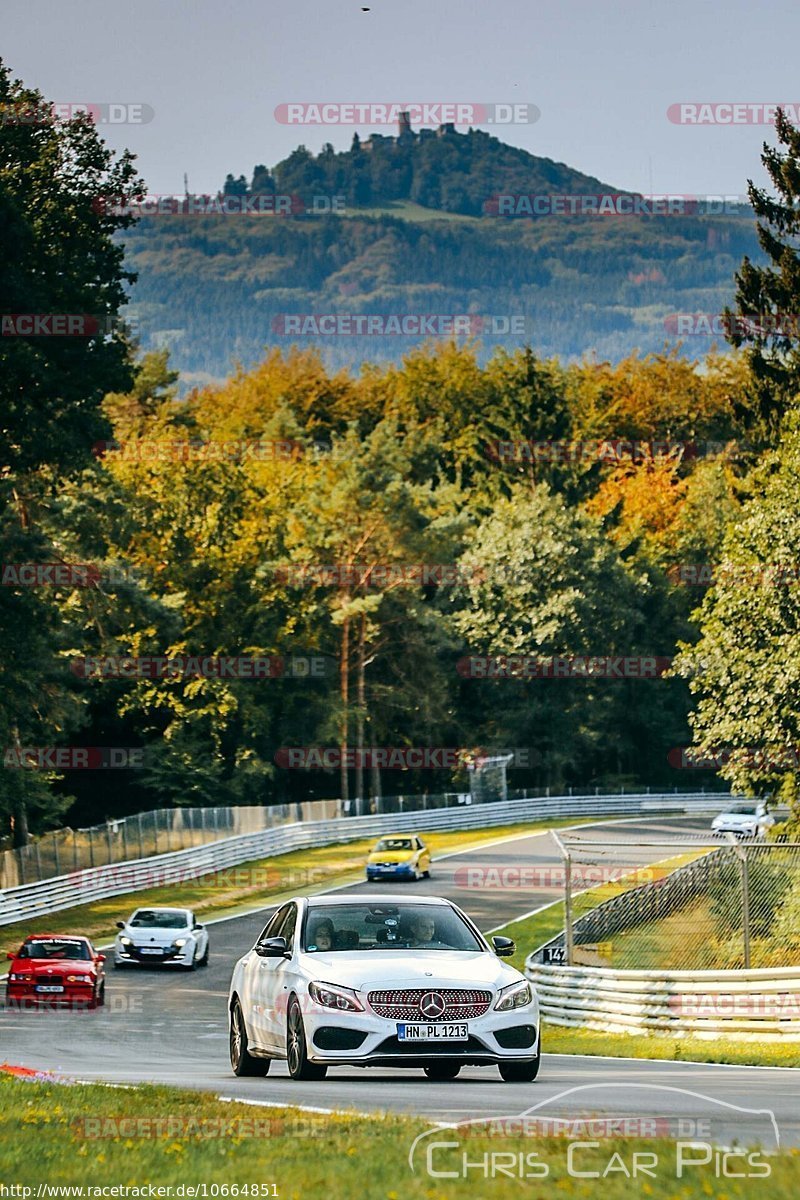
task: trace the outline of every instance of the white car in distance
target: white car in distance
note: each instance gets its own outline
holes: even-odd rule
[[[732,833],[738,837],[753,838],[763,836],[775,823],[775,819],[767,811],[766,804],[755,800],[751,802],[736,802],[712,820],[711,828],[715,834]]]
[[[520,972],[500,960],[515,952],[513,940],[495,936],[490,946],[469,918],[450,901],[433,897],[329,895],[289,900],[276,911],[252,948],[235,965],[228,1002],[231,1064],[236,1075],[267,1075],[272,1059],[285,1059],[293,1079],[323,1079],[329,1067],[335,1064],[423,1069],[431,1080],[454,1080],[463,1065],[497,1065],[503,1080],[523,1082],[535,1080],[540,1064],[539,1012],[535,990]]]
[[[190,969],[207,965],[209,956],[209,934],[190,909],[159,907],[144,907],[136,910],[127,921],[117,921],[118,932],[114,944],[114,966],[120,968],[146,964],[159,964]]]

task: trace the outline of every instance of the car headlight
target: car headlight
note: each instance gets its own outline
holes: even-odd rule
[[[120,945],[125,946],[133,946],[133,941],[128,937],[124,936],[120,936],[119,941]]]
[[[33,982],[34,978],[33,974],[28,973],[12,972],[8,977],[10,982],[24,982],[28,983]]]
[[[528,1006],[533,1001],[533,993],[529,983],[524,980],[505,987],[500,991],[498,999],[494,1006],[496,1011],[508,1011]]]
[[[93,976],[86,974],[74,974],[66,976],[66,982],[71,983],[82,983],[89,984],[93,982]]]
[[[188,938],[180,938],[173,941],[173,946],[178,949],[182,949],[187,943]]]
[[[346,1011],[364,1011],[364,1007],[355,990],[325,983],[311,982],[309,986],[309,993],[314,1001],[324,1007]]]

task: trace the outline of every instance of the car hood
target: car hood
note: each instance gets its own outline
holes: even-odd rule
[[[61,974],[67,973],[74,974],[86,974],[93,973],[97,966],[93,961],[61,959],[39,960],[26,958],[14,960],[10,969],[15,973],[32,973],[36,975]]]
[[[729,813],[722,813],[714,819],[714,824],[750,824],[761,819],[757,814]]]
[[[317,953],[304,955],[304,966],[314,977],[323,982],[336,983],[359,990],[382,988],[486,986],[498,989],[523,978],[520,973],[490,953],[447,951],[434,951],[427,953],[419,949],[405,950],[340,952],[331,954]]]
[[[188,938],[194,931],[184,926],[167,929],[163,928],[139,927],[132,927],[126,926],[124,930],[120,931],[118,936],[128,937],[137,945],[167,946],[172,944],[179,937]]]
[[[368,857],[368,863],[373,864],[386,863],[397,864],[411,860],[415,855],[416,852],[411,850],[394,850],[396,851],[372,852]]]

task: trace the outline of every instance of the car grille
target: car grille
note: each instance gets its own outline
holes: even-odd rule
[[[480,1017],[487,1012],[492,999],[492,993],[486,990],[418,988],[373,991],[368,994],[368,1000],[376,1015],[400,1021],[456,1021]],[[444,1010],[441,1015],[435,1016],[424,1014],[421,1007],[422,998],[432,994],[444,1000]]]
[[[62,975],[39,975],[37,974],[34,979],[34,983],[37,985],[63,985],[64,979]]]

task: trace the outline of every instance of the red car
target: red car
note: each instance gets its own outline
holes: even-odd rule
[[[104,955],[97,953],[89,939],[83,936],[51,934],[34,934],[27,937],[17,952],[8,952],[7,957],[12,960],[7,982],[6,1001],[9,1007],[23,1007],[29,1005],[67,1005],[74,1008],[95,1008],[104,1005],[105,989]]]

